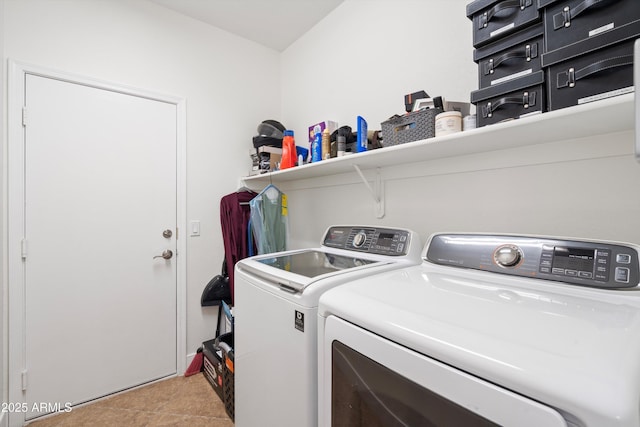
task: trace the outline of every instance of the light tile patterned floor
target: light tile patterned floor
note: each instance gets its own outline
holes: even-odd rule
[[[224,405],[201,373],[188,377],[176,377],[123,393],[76,408],[69,412],[47,417],[30,423],[28,427],[73,427],[77,426],[108,427],[112,426],[151,427],[159,426],[220,427],[232,427],[233,423],[226,414]]]

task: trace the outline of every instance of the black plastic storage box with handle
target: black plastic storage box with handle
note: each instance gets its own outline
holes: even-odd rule
[[[477,123],[478,127],[518,118],[530,114],[540,113],[546,111],[545,76],[543,70],[497,85],[476,91],[471,93],[471,102],[476,104]]]
[[[467,5],[466,10],[467,17],[473,21],[473,46],[478,47],[494,41],[501,37],[526,27],[540,20],[541,17],[535,0],[477,0]]]
[[[543,24],[539,23],[511,35],[474,50],[474,62],[478,63],[479,90],[506,82],[513,79],[537,72],[541,70],[541,58],[544,51],[543,30]]]
[[[640,2],[636,0],[537,0],[539,8],[543,10],[545,34],[546,52],[550,52],[599,35],[608,32],[616,32],[632,22],[640,20]]]

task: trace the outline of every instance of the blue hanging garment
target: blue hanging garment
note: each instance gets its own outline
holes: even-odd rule
[[[247,227],[248,248],[248,256],[252,256],[256,255],[254,251],[255,244],[254,246],[253,228],[251,223],[251,219],[248,220]]]
[[[288,211],[287,204],[287,196],[271,183],[255,197],[250,202],[251,213],[250,218],[258,254],[265,254],[283,251],[287,248]]]

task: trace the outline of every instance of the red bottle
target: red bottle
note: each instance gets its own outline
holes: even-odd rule
[[[280,166],[281,170],[293,167],[296,163],[297,157],[296,152],[296,148],[293,130],[284,130],[284,136],[282,146],[282,156]]]

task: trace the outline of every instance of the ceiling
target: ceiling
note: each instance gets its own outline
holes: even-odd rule
[[[240,36],[281,52],[337,7],[345,0],[149,0],[154,3]]]

